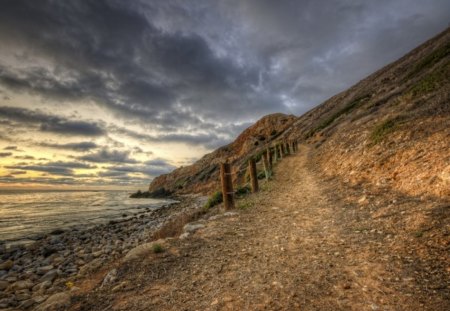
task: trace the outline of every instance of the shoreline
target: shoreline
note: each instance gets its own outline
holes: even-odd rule
[[[83,276],[126,255],[133,248],[143,243],[151,241],[153,236],[162,226],[183,214],[197,210],[204,205],[205,197],[197,196],[184,196],[179,198],[174,202],[154,209],[146,208],[142,212],[125,219],[112,220],[105,224],[101,224],[88,228],[75,228],[64,230],[56,230],[31,244],[25,246],[18,245],[6,250],[4,244],[0,244],[0,308],[15,307],[25,307],[27,300],[32,304],[42,302],[50,295],[67,290],[69,281]]]

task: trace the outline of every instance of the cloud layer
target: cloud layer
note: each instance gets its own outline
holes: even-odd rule
[[[71,176],[97,176],[99,184],[112,177],[129,178],[130,184],[150,178],[230,141],[252,122],[264,115],[275,112],[301,114],[403,54],[448,26],[450,2],[443,0],[406,0],[361,2],[345,0],[322,1],[304,0],[299,1],[241,0],[187,2],[179,0],[151,1],[88,0],[82,1],[50,1],[4,0],[0,5],[0,142],[4,143],[0,157],[5,160],[3,181],[18,179],[11,171],[38,171],[35,166],[43,159],[53,158],[57,161],[102,164],[105,170],[80,173],[81,168],[46,166],[39,172]],[[160,167],[145,163],[152,157],[164,160],[167,165]],[[21,166],[11,159],[30,161]]]

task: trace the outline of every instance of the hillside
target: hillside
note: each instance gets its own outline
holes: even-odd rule
[[[179,193],[199,192],[204,194],[218,188],[218,163],[229,158],[235,167],[243,166],[246,158],[261,147],[281,138],[295,139],[315,146],[318,150],[317,162],[329,176],[340,176],[347,181],[356,184],[364,181],[382,187],[389,187],[408,194],[447,197],[450,193],[450,28],[439,35],[420,46],[397,61],[376,72],[347,90],[331,98],[299,118],[278,114],[266,116],[242,133],[234,142],[207,155],[191,166],[180,168],[169,174],[158,177],[151,184],[149,190],[154,191],[162,188]]]
[[[275,140],[283,134],[285,130],[289,128],[297,118],[292,115],[287,115],[279,113],[269,115],[264,117],[241,133],[234,142],[220,148],[211,153],[206,155],[192,165],[179,168],[168,174],[162,175],[154,179],[149,188],[150,192],[165,190],[161,192],[175,192],[179,194],[188,193],[201,193],[206,194],[219,188],[219,164],[228,160],[234,167],[238,168],[245,165],[245,160],[257,150],[261,147]]]

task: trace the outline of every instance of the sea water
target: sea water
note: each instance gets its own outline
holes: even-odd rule
[[[56,229],[66,230],[74,227],[81,228],[87,228],[113,220],[131,216],[146,208],[158,208],[171,202],[167,200],[153,199],[135,199],[129,198],[129,192],[125,191],[36,191],[10,190],[0,190],[0,243],[15,244],[28,243]]]

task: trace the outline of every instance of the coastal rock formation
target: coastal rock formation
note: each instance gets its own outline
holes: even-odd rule
[[[439,35],[420,46],[397,61],[376,72],[347,90],[331,98],[299,118],[278,114],[266,116],[242,133],[234,142],[207,155],[191,166],[179,168],[171,173],[156,178],[150,185],[150,192],[163,188],[177,193],[194,192],[208,193],[218,187],[218,164],[229,158],[235,169],[239,169],[242,164],[260,145],[281,138],[291,139],[314,145],[318,152],[317,163],[328,176],[340,176],[345,180],[354,184],[365,182],[381,187],[389,187],[406,194],[446,197],[450,195],[450,28]]]

